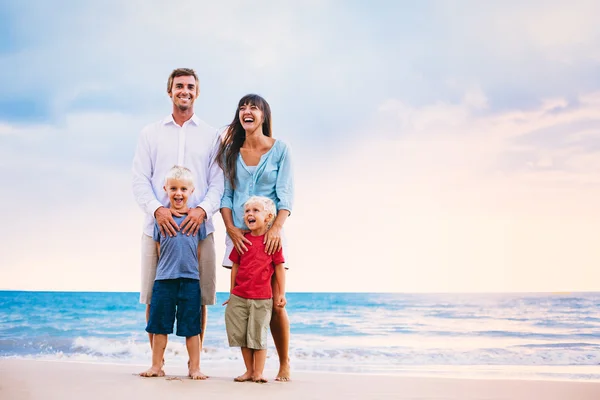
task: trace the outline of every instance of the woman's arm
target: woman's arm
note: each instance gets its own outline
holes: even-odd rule
[[[272,225],[269,229],[265,235],[264,241],[265,247],[265,252],[270,255],[274,254],[275,252],[280,250],[282,246],[281,231],[285,222],[290,214],[289,210],[282,209],[279,210],[275,219]]]
[[[264,242],[265,246],[265,251],[270,255],[281,249],[282,245],[281,238],[281,230],[288,217],[290,216],[293,204],[294,190],[293,171],[290,150],[286,144],[279,162],[279,166],[275,188],[278,200],[276,205],[278,210],[276,218],[271,227],[266,233]]]
[[[251,241],[244,236],[244,231],[234,225],[232,211],[230,208],[223,207],[220,211],[226,228],[227,233],[232,241],[234,246],[240,254],[244,254],[248,249],[245,244],[252,245]]]

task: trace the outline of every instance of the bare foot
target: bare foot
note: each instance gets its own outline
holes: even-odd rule
[[[234,379],[235,382],[243,382],[252,381],[253,379],[253,378],[249,372],[245,372],[244,374],[239,376],[235,378]]]
[[[143,372],[139,373],[140,376],[145,377],[161,377],[165,376],[165,374],[164,370],[160,369],[156,369],[151,367],[151,368]]]
[[[266,378],[265,378],[261,375],[260,375],[252,378],[252,381],[256,383],[266,383],[268,382]]]
[[[209,377],[200,371],[200,369],[196,369],[194,370],[189,370],[188,375],[191,379],[196,380],[205,380]]]
[[[290,370],[289,361],[288,363],[280,365],[279,371],[275,380],[276,381],[282,382],[286,382],[291,380],[290,374]]]

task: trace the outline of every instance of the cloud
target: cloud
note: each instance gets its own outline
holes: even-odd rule
[[[513,111],[491,115],[479,115],[479,106],[485,102],[470,103],[468,94],[463,102],[455,104],[440,103],[423,107],[412,107],[392,98],[383,103],[360,141],[341,148],[337,154],[310,168],[311,174],[299,183],[303,207],[295,213],[295,224],[321,211],[326,219],[312,235],[312,248],[320,263],[332,268],[317,268],[324,283],[333,280],[341,267],[348,274],[358,274],[361,288],[381,287],[401,291],[511,291],[594,290],[593,282],[597,279],[593,266],[600,262],[600,257],[591,239],[600,220],[597,204],[600,199],[599,153],[590,149],[572,150],[570,143],[582,136],[600,139],[600,114],[597,102],[598,93],[580,97],[574,107],[562,99],[544,102],[531,111]],[[561,130],[564,145],[548,148],[534,140],[522,142],[541,129]],[[580,121],[597,120],[594,131]],[[520,160],[512,156],[517,149],[525,154]],[[561,113],[554,113],[557,103],[565,108]]]
[[[488,111],[535,107],[540,98],[562,96],[572,100],[582,93],[600,89],[595,78],[599,58],[599,29],[592,16],[600,11],[594,1],[566,6],[560,2],[497,4],[463,3],[459,6],[430,2],[409,6],[382,1],[375,7],[338,1],[293,3],[255,2],[251,10],[241,2],[201,4],[191,1],[179,2],[177,6],[159,1],[147,2],[140,1],[92,3],[64,2],[58,7],[30,0],[32,13],[13,6],[6,11],[11,28],[12,50],[0,54],[0,69],[9,72],[0,78],[3,88],[0,104],[16,104],[3,118],[14,122],[35,120],[52,122],[73,111],[159,112],[164,106],[164,78],[173,67],[187,64],[199,70],[203,94],[198,102],[207,121],[222,126],[231,119],[231,106],[246,92],[259,92],[279,107],[277,123],[285,130],[302,132],[312,140],[324,129],[332,138],[346,135],[361,120],[355,109],[369,113],[386,98],[396,98],[410,105],[423,106],[437,102],[456,103],[470,87],[486,91]]]
[[[250,91],[263,94],[272,105],[276,137],[289,141],[295,154],[298,202],[288,226],[293,264],[289,290],[364,290],[439,291],[592,289],[599,257],[591,240],[598,222],[600,83],[597,79],[600,42],[598,2],[459,3],[424,2],[411,5],[389,2],[365,5],[338,0],[297,3],[258,1],[251,7],[241,1],[215,3],[142,1],[92,3],[68,1],[57,4],[28,0],[26,8],[11,2],[0,10],[0,60],[0,86],[0,173],[5,177],[1,218],[11,229],[0,235],[9,250],[0,256],[0,280],[24,288],[111,289],[111,276],[122,276],[121,287],[137,290],[137,239],[142,219],[130,196],[129,166],[140,127],[164,116],[171,107],[165,89],[167,74],[177,66],[194,66],[201,76],[201,93],[195,111],[214,127],[230,122],[239,98]]]

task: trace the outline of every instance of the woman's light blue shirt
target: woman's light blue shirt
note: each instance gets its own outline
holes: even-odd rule
[[[220,207],[232,209],[234,226],[243,229],[248,229],[243,221],[244,211],[244,204],[252,195],[267,197],[274,201],[277,211],[284,210],[292,211],[294,189],[291,159],[289,147],[280,140],[276,140],[271,149],[262,155],[254,171],[245,164],[241,155],[238,155],[235,180],[236,190],[232,189],[229,179],[225,178],[225,187]]]

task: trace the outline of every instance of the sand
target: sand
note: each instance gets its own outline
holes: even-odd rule
[[[117,365],[65,362],[0,359],[0,399],[20,400],[87,399],[93,400],[148,399],[279,399],[283,400],[336,399],[485,400],[499,400],[503,399],[524,400],[600,400],[600,382],[464,379],[409,377],[324,373],[295,372],[293,381],[285,383],[271,381],[267,384],[247,383],[235,383],[232,379],[239,371],[216,370],[204,365],[203,371],[211,377],[205,381],[193,381],[185,377],[185,369],[174,367],[167,371],[167,378],[142,378],[136,375],[145,367],[132,365]],[[266,371],[268,377],[273,371]]]

